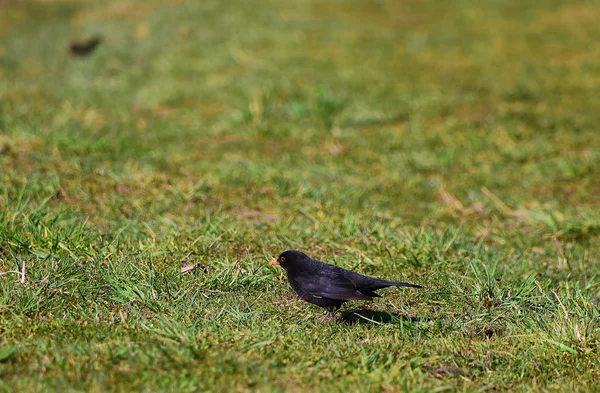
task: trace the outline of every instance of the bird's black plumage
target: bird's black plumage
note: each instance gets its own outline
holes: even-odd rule
[[[100,36],[95,36],[85,41],[77,42],[72,42],[70,46],[70,50],[72,55],[77,56],[84,56],[88,55],[94,51],[98,45],[102,42],[103,38]]]
[[[374,291],[391,286],[400,286],[422,288],[418,285],[402,282],[383,280],[363,275],[336,266],[312,259],[300,251],[289,250],[284,252],[275,260],[270,263],[280,265],[285,269],[289,281],[293,289],[301,299],[327,309],[334,310],[338,308],[345,302],[351,300],[372,300],[376,297],[381,297]]]

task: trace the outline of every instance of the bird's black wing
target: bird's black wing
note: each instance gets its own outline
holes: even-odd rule
[[[350,300],[372,300],[372,297],[362,293],[358,289],[351,281],[340,275],[336,274],[331,274],[317,277],[313,276],[310,280],[304,281],[302,291],[306,294],[318,298],[322,298],[345,301]]]

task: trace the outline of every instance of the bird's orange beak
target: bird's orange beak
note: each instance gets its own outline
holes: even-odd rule
[[[275,258],[273,261],[272,259],[269,263],[270,266],[275,265],[280,265],[279,260],[278,262]]]

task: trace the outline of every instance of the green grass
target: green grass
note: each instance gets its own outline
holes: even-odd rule
[[[351,391],[594,391],[600,378],[600,129],[600,4],[596,1],[320,1],[57,1],[3,2],[0,6],[0,355],[0,391]],[[280,268],[266,266],[269,259],[290,248],[362,273],[423,284],[426,290],[389,289],[373,304],[350,303],[342,311],[363,307],[395,315],[386,323],[321,322],[323,310],[297,300]],[[87,58],[70,58],[68,43],[99,33],[106,40]]]

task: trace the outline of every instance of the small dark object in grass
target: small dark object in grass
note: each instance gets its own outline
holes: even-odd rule
[[[419,285],[402,282],[383,280],[359,274],[334,265],[327,264],[311,258],[299,251],[289,250],[281,254],[277,259],[270,262],[271,265],[280,265],[285,269],[291,286],[301,299],[327,309],[331,312],[337,309],[345,302],[351,300],[372,300],[376,297],[381,297],[374,291],[391,286],[399,286],[421,288]]]
[[[100,36],[95,36],[85,41],[73,42],[71,43],[70,50],[71,54],[75,56],[86,56],[93,52],[102,41],[104,39]]]

